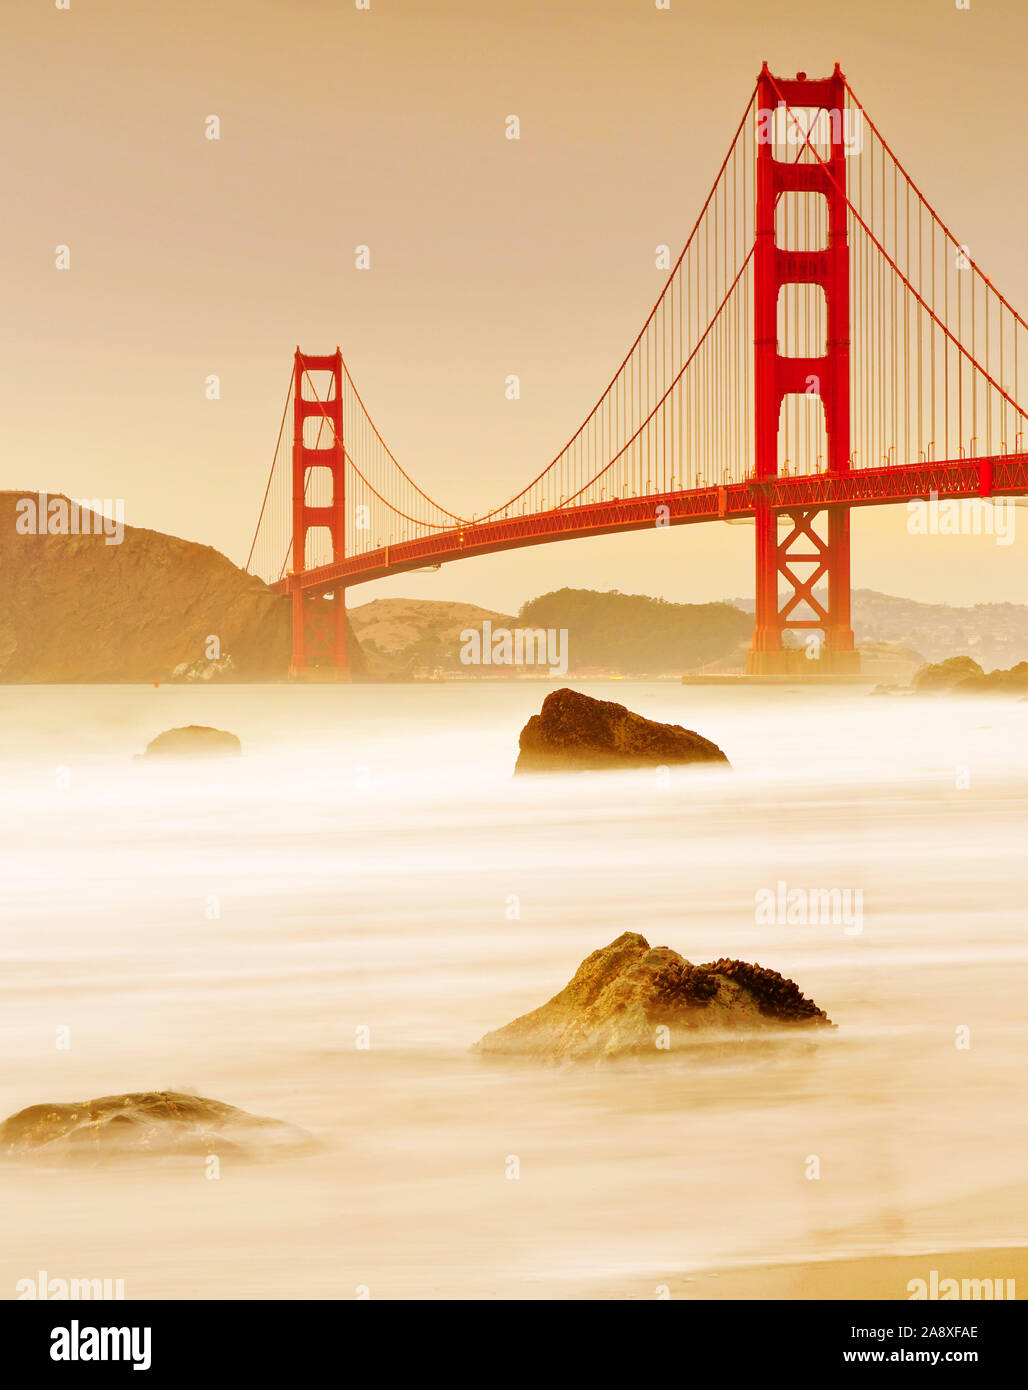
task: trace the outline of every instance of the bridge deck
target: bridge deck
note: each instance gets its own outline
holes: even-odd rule
[[[782,511],[834,505],[859,506],[899,504],[935,493],[940,498],[967,498],[1028,493],[1028,453],[861,469],[834,475],[826,473],[755,480],[552,510],[519,517],[474,522],[400,544],[374,548],[333,563],[291,574],[270,587],[283,594],[298,589],[314,593],[348,587],[420,568],[526,546],[650,528],[657,524],[659,506],[667,508],[666,525],[752,518],[758,497],[764,495],[775,510]]]

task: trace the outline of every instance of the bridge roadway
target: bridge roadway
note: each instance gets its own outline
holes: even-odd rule
[[[668,508],[661,524],[676,525],[753,517],[761,496],[774,510],[782,512],[839,505],[850,507],[901,504],[917,498],[984,498],[1028,493],[1028,454],[1023,452],[984,457],[853,469],[845,473],[781,476],[639,497],[608,500],[514,517],[474,521],[412,541],[377,547],[335,562],[290,574],[270,587],[280,593],[323,593],[434,565],[537,544],[652,528],[657,524],[659,506]]]

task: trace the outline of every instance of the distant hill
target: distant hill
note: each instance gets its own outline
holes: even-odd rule
[[[962,607],[918,602],[863,589],[855,591],[853,598],[854,630],[858,641],[890,642],[915,647],[931,663],[956,655],[969,654],[985,669],[1008,668],[1028,658],[1028,606],[1010,603],[993,603]]]
[[[493,679],[515,678],[524,668],[464,665],[460,660],[461,634],[489,622],[493,628],[567,629],[568,637],[568,677],[680,675],[690,671],[738,671],[744,669],[752,630],[752,614],[731,603],[678,604],[648,596],[567,588],[533,598],[514,616],[464,603],[403,599],[380,599],[349,610],[351,623],[369,661],[399,677],[416,677],[438,672]],[[906,681],[927,660],[921,649],[903,643],[862,641],[862,660],[866,673],[888,681]]]
[[[479,628],[487,621],[497,628],[517,626],[515,617],[469,604],[443,601],[396,599],[380,599],[349,609],[351,626],[365,652],[396,670],[413,674],[423,670],[468,671],[460,662],[461,632],[470,628]],[[490,668],[489,675],[503,675],[503,668]]]
[[[855,589],[852,596],[853,627],[858,646],[874,643],[897,645],[913,649],[930,662],[938,662],[955,655],[970,654],[983,668],[1009,667],[1028,658],[1028,605],[1005,603],[982,604],[965,607],[927,603],[888,595],[869,589]],[[753,599],[735,599],[735,605],[753,613]]]
[[[413,676],[435,670],[474,677],[513,678],[525,670],[503,665],[474,666],[461,663],[462,633],[490,622],[493,628],[567,629],[568,674],[679,675],[684,671],[744,649],[753,620],[728,604],[679,605],[643,595],[565,589],[540,596],[523,605],[517,617],[467,604],[399,599],[379,600],[349,610],[353,629],[369,657],[389,663]]]
[[[610,671],[626,675],[676,674],[729,657],[748,641],[753,619],[728,603],[679,604],[648,596],[567,588],[545,594],[524,604],[518,615],[519,624],[529,627],[567,629],[570,671]]]

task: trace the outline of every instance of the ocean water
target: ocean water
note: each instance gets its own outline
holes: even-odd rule
[[[1000,699],[872,698],[860,689],[725,688],[625,682],[577,687],[699,731],[725,749],[733,768],[512,779],[518,732],[548,687],[521,682],[403,686],[0,688],[0,1118],[30,1104],[146,1089],[183,1088],[304,1127],[317,1142],[309,1152],[246,1163],[226,1157],[214,1181],[200,1159],[76,1169],[45,1163],[0,1166],[0,1298],[35,1276],[124,1279],[127,1297],[522,1297],[687,1294],[696,1277],[754,1263],[1024,1243],[1028,946],[1025,922],[1028,705]],[[729,954],[791,976],[839,1025],[809,1047],[775,1046],[739,1057],[677,1056],[563,1070],[485,1061],[468,1051],[478,1037],[555,994],[587,954],[630,929],[699,963]],[[195,721],[238,733],[245,756],[229,763],[149,767],[132,759],[158,731]],[[837,888],[850,909],[844,921],[777,920],[780,893]]]

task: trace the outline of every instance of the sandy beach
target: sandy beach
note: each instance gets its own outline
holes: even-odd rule
[[[936,1270],[940,1279],[992,1281],[994,1287],[1001,1281],[1015,1280],[1018,1300],[1024,1297],[1019,1291],[1028,1287],[1028,1250],[1024,1246],[966,1250],[928,1251],[914,1255],[879,1255],[843,1260],[755,1265],[727,1271],[708,1271],[669,1285],[671,1297],[708,1300],[788,1299],[793,1300],[912,1300],[907,1281],[927,1278],[930,1270]]]

